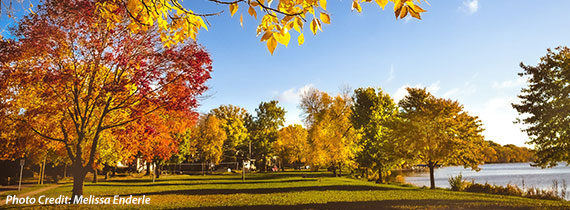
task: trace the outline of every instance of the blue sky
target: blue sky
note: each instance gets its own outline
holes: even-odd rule
[[[255,29],[258,22],[248,16],[246,11],[240,9],[232,19],[226,11],[222,16],[208,19],[212,24],[209,31],[202,31],[197,41],[206,47],[214,59],[214,72],[209,83],[211,97],[201,102],[200,112],[205,112],[222,104],[232,104],[244,107],[252,113],[261,101],[278,99],[287,112],[286,119],[288,124],[302,123],[298,107],[299,97],[303,89],[311,86],[330,93],[338,93],[342,86],[347,85],[353,88],[364,87],[380,87],[398,100],[405,95],[404,87],[409,86],[427,87],[435,96],[459,100],[471,114],[479,116],[484,124],[486,138],[502,144],[524,145],[528,138],[520,130],[520,126],[512,123],[518,115],[509,104],[517,101],[516,96],[526,81],[517,77],[520,62],[535,65],[548,48],[570,44],[570,13],[566,12],[570,5],[570,1],[551,1],[547,4],[536,1],[522,1],[506,0],[502,1],[484,0],[430,1],[431,6],[421,4],[428,12],[423,14],[423,20],[396,20],[388,7],[384,12],[375,4],[363,4],[363,13],[359,14],[350,10],[351,0],[329,1],[328,8],[333,24],[324,26],[323,31],[315,36],[305,29],[305,44],[297,47],[295,31],[291,44],[287,47],[280,45],[273,56],[269,54],[264,43],[259,42],[259,38],[255,36]],[[244,13],[244,28],[239,25],[239,16]]]
[[[258,21],[247,15],[247,11],[241,8],[233,18],[229,16],[227,7],[200,1],[188,0],[183,3],[196,12],[203,13],[226,10],[221,16],[208,18],[211,25],[209,31],[201,30],[197,40],[210,52],[214,62],[214,71],[208,84],[211,88],[207,93],[210,97],[202,101],[198,111],[205,112],[222,104],[231,104],[241,106],[253,113],[260,102],[277,99],[287,112],[286,116],[287,124],[302,123],[298,106],[300,94],[309,87],[336,94],[342,86],[359,87],[380,87],[398,100],[405,95],[405,87],[427,87],[435,96],[455,99],[462,103],[471,114],[479,116],[484,125],[486,138],[504,144],[523,145],[528,138],[520,130],[520,126],[512,123],[518,115],[509,104],[517,101],[516,96],[526,81],[517,77],[520,62],[535,65],[548,48],[570,44],[570,13],[566,11],[570,6],[570,1],[541,1],[448,0],[430,1],[431,5],[421,4],[428,12],[423,13],[421,22],[414,19],[396,20],[389,5],[384,12],[376,4],[363,4],[363,13],[351,12],[351,0],[329,0],[328,10],[331,14],[331,25],[325,25],[322,32],[315,36],[306,28],[305,33],[305,44],[301,46],[296,45],[297,32],[293,32],[289,48],[279,44],[273,56],[268,52],[265,43],[260,43],[255,31]],[[244,13],[244,28],[239,25],[239,15]],[[7,23],[3,16],[2,27]]]

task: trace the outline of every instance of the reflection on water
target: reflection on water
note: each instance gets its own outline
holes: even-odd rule
[[[531,167],[529,163],[502,163],[500,164],[486,164],[480,166],[481,170],[477,172],[470,169],[466,169],[461,166],[454,166],[439,168],[435,170],[435,181],[436,187],[449,188],[448,179],[453,176],[457,176],[461,173],[465,179],[469,181],[473,180],[477,183],[486,183],[505,186],[509,184],[523,187],[523,179],[525,188],[532,187],[551,190],[553,184],[553,180],[558,180],[560,186],[564,179],[570,189],[570,167],[563,163],[556,167],[543,169],[539,167]],[[430,186],[429,175],[429,170],[422,172],[412,172],[406,174],[406,182],[410,183],[417,186]]]

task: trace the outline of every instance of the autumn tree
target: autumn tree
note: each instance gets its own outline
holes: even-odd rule
[[[281,166],[280,168],[284,171],[283,162],[285,161],[290,164],[297,162],[306,162],[306,154],[308,151],[307,139],[308,135],[307,130],[300,125],[296,124],[294,125],[290,125],[286,127],[281,128],[278,132],[278,136],[277,141],[274,142],[272,146],[273,153],[277,155]]]
[[[335,175],[337,175],[337,169],[342,170],[342,166],[352,166],[355,149],[355,142],[357,135],[350,121],[351,111],[351,98],[345,95],[338,95],[333,97],[325,93],[313,88],[302,95],[300,106],[305,114],[305,122],[308,128],[308,139],[309,149],[307,155],[308,162],[315,168],[322,167],[330,167]]]
[[[160,167],[165,161],[170,159],[172,155],[178,153],[178,149],[179,145],[182,141],[182,134],[193,125],[196,120],[194,116],[174,111],[156,111],[147,115],[137,123],[132,123],[126,126],[126,128],[129,132],[120,136],[122,142],[129,141],[133,141],[138,143],[132,150],[145,161],[148,163],[147,166],[154,165],[156,179],[159,178],[160,172]],[[147,167],[149,174],[151,167]]]
[[[224,158],[232,161],[237,162],[239,156],[244,157],[246,153],[248,148],[248,144],[247,139],[249,134],[246,126],[246,122],[250,116],[248,112],[243,108],[237,106],[231,105],[222,105],[217,108],[211,110],[210,113],[216,116],[220,121],[222,127],[226,133],[226,139],[224,142],[223,150],[224,152]]]
[[[520,103],[511,105],[522,115],[517,122],[527,126],[524,130],[530,138],[529,143],[535,146],[537,160],[535,164],[542,167],[553,167],[562,161],[570,164],[570,135],[567,131],[570,124],[570,48],[566,47],[558,47],[554,50],[548,49],[547,53],[544,57],[540,58],[540,62],[535,66],[520,64],[523,71],[519,76],[527,78],[528,86],[522,89],[519,98],[521,99]]]
[[[477,117],[469,115],[459,103],[459,102],[448,99],[437,98],[424,89],[414,88],[407,88],[408,94],[399,103],[401,110],[400,116],[403,120],[397,126],[399,134],[405,137],[405,142],[403,142],[414,154],[417,159],[428,166],[430,171],[430,183],[431,189],[435,188],[434,170],[436,166],[443,165],[462,165],[473,169],[478,170],[478,165],[483,163],[484,157],[482,151],[485,145],[484,138],[482,134],[481,122]]]
[[[393,138],[391,129],[398,112],[397,106],[389,95],[380,89],[377,91],[373,88],[359,88],[354,91],[351,121],[353,125],[361,135],[357,143],[359,148],[355,158],[356,161],[360,166],[377,171],[379,176],[377,183],[384,183],[383,177],[387,176],[393,168],[403,163],[403,156],[406,150],[405,145]]]
[[[223,144],[227,137],[225,132],[222,127],[221,122],[216,116],[208,114],[201,116],[201,118],[196,125],[196,126],[193,130],[192,138],[196,145],[196,152],[199,158],[202,163],[203,174],[205,174],[206,163],[210,163],[217,164],[221,161],[223,150]]]
[[[261,170],[266,171],[267,162],[270,154],[272,153],[271,146],[276,141],[278,136],[277,133],[280,127],[284,125],[285,119],[284,120],[285,112],[283,108],[278,106],[278,101],[274,100],[267,102],[261,102],[256,110],[256,116],[247,124],[249,127],[250,136],[249,136],[252,146],[253,157],[257,160],[258,163],[261,162]]]
[[[512,144],[508,144],[503,146],[499,144],[492,141],[486,141],[487,145],[483,152],[484,152],[485,156],[485,163],[502,163],[525,162],[530,162],[535,161],[534,151],[528,148],[524,147],[520,147]]]
[[[8,98],[3,100],[11,108],[5,116],[12,121],[22,122],[37,135],[56,144],[64,145],[67,156],[71,159],[74,182],[72,196],[82,195],[85,176],[95,162],[102,142],[101,137],[131,123],[138,123],[148,114],[165,111],[175,111],[188,115],[193,113],[192,109],[197,105],[196,96],[206,90],[205,81],[210,78],[211,61],[207,52],[191,41],[165,49],[160,43],[160,34],[157,29],[151,29],[137,33],[128,33],[128,23],[115,23],[110,30],[109,25],[101,22],[98,4],[90,1],[46,1],[35,13],[22,18],[12,33],[14,40],[3,41],[7,46],[0,51],[1,81],[8,81],[1,87]],[[126,13],[119,17],[126,17]],[[115,11],[119,13],[127,11]]]

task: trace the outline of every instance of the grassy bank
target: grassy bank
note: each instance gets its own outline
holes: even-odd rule
[[[150,205],[33,205],[27,206],[31,208],[75,208],[79,207],[88,208],[140,208],[167,209],[190,208],[225,209],[229,208],[266,209],[570,209],[570,202],[564,201],[538,200],[519,197],[463,192],[456,192],[442,189],[432,190],[409,186],[381,184],[346,178],[331,177],[330,173],[292,172],[255,174],[249,175],[247,181],[242,183],[240,175],[220,175],[198,176],[181,175],[177,176],[165,176],[153,183],[150,178],[119,178],[94,184],[87,182],[83,194],[101,196],[127,195],[140,196],[145,195],[151,198]],[[49,197],[56,197],[60,195],[70,196],[71,185],[67,184],[61,187],[41,193]],[[20,205],[9,205],[0,207],[9,208],[20,208]]]

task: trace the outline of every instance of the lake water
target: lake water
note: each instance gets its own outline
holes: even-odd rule
[[[556,167],[543,169],[539,167],[531,167],[529,163],[501,163],[499,164],[486,164],[480,166],[481,170],[477,172],[470,169],[466,169],[461,166],[452,166],[435,169],[435,181],[436,187],[450,188],[448,181],[450,177],[462,174],[464,179],[469,181],[473,180],[477,183],[486,183],[505,186],[508,184],[515,185],[522,187],[524,182],[525,188],[532,187],[551,190],[553,185],[553,180],[558,180],[559,189],[564,179],[570,191],[570,167],[563,163]],[[429,171],[423,172],[413,172],[406,174],[405,182],[418,186],[430,186]]]

